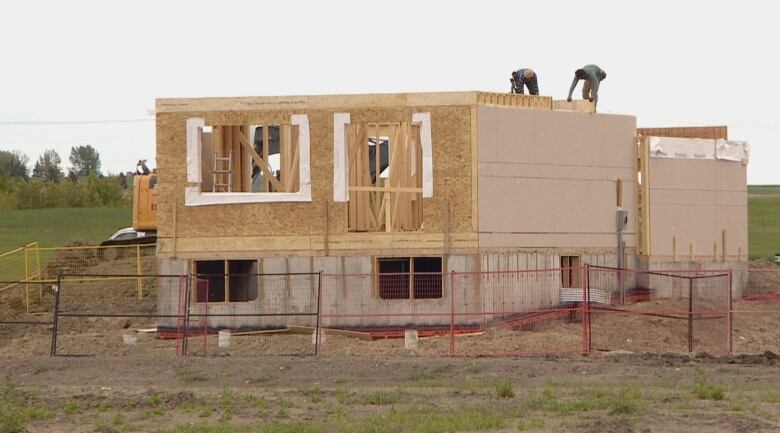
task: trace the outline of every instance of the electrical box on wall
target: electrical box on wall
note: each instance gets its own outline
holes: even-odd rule
[[[616,214],[616,225],[617,231],[622,232],[628,224],[628,211],[622,208],[618,208]]]

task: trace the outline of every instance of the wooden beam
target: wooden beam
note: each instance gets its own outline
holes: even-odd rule
[[[351,186],[347,189],[350,191],[377,191],[397,193],[421,193],[423,188],[403,187],[369,187],[357,186],[353,187]]]
[[[269,164],[259,156],[255,150],[249,145],[248,141],[245,136],[241,143],[249,153],[252,158],[257,165],[263,173],[265,178],[273,185],[277,192],[285,192],[285,190],[282,186],[280,182],[273,176],[273,172]],[[264,154],[265,152],[265,146],[264,148]]]
[[[262,160],[265,161],[269,161],[269,149],[270,145],[269,140],[269,125],[262,125],[262,136],[263,144],[262,153],[263,151]],[[265,192],[271,192],[271,182],[266,174],[266,171],[264,171],[263,190]],[[251,146],[254,151],[253,145]]]

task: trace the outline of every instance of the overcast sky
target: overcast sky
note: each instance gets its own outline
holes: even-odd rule
[[[71,145],[91,144],[99,151],[105,172],[132,171],[138,158],[155,159],[155,124],[148,112],[159,97],[237,96],[478,90],[507,91],[510,70],[528,66],[538,71],[541,94],[565,99],[575,69],[589,63],[598,64],[609,73],[600,90],[599,111],[637,115],[639,126],[667,126],[728,125],[730,138],[749,140],[752,152],[747,178],[750,184],[780,184],[780,91],[778,87],[777,43],[780,38],[773,1],[719,2],[650,1],[580,2],[539,1],[529,2],[340,1],[212,2],[180,1],[27,1],[5,1],[0,14],[0,150],[21,150],[34,160],[47,148],[56,149],[66,162]],[[120,123],[94,123],[122,119]]]

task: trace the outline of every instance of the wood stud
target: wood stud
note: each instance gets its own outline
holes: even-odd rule
[[[348,207],[350,231],[416,231],[422,226],[422,154],[419,123],[401,122],[399,123],[357,123],[348,125],[349,202]],[[381,161],[381,143],[383,139],[388,141],[388,155],[387,178],[383,180]],[[374,179],[371,178],[369,139],[375,141]]]

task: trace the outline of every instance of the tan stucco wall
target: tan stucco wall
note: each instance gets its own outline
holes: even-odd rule
[[[673,259],[673,236],[677,238],[677,254],[679,260],[688,260],[690,253],[690,245],[693,244],[695,259],[699,261],[712,261],[714,245],[717,249],[717,261],[722,260],[722,231],[726,230],[727,261],[737,261],[740,248],[743,261],[748,255],[746,166],[740,162],[717,160],[701,160],[662,158],[651,157],[649,181],[650,195],[649,199],[650,219],[650,255],[653,262]]]
[[[611,248],[617,245],[615,229],[616,195],[616,179],[623,179],[623,208],[629,210],[629,223],[624,233],[627,247],[635,247],[636,191],[635,117],[629,116],[594,114],[482,106],[478,106],[477,114],[479,237],[480,248],[545,247]]]

